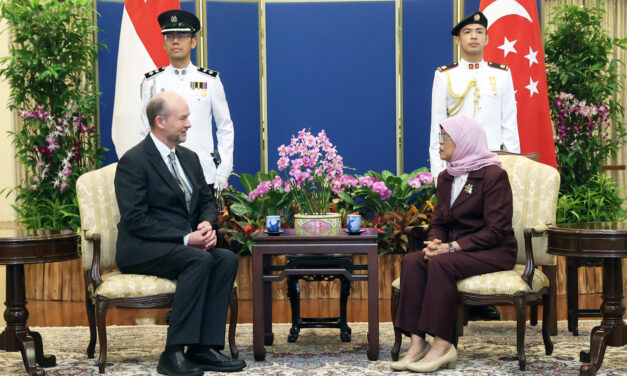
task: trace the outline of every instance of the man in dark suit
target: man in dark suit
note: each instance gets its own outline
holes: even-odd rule
[[[165,350],[160,357],[157,370],[164,375],[202,375],[204,370],[225,372],[238,371],[245,367],[245,361],[231,359],[218,352],[223,349],[228,300],[237,271],[238,258],[229,250],[215,248],[217,212],[215,200],[209,193],[198,156],[190,150],[178,145],[185,141],[190,124],[188,105],[179,95],[163,91],[152,99],[146,109],[151,132],[144,140],[124,154],[118,164],[115,179],[116,194],[121,216],[118,229],[116,262],[123,273],[144,274],[177,280],[177,284],[168,331]]]

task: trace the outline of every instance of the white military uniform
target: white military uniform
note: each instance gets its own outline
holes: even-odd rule
[[[432,102],[430,144],[429,150],[431,170],[435,182],[440,172],[446,168],[446,162],[441,160],[439,156],[439,143],[440,123],[447,118],[458,115],[465,115],[473,117],[481,123],[487,135],[488,147],[491,151],[504,149],[510,152],[520,153],[520,147],[517,123],[517,114],[512,75],[507,66],[483,61],[472,64],[461,58],[459,62],[438,68],[435,72],[432,93]]]
[[[171,91],[181,96],[188,104],[190,111],[190,121],[192,126],[187,133],[187,139],[182,145],[198,153],[205,178],[208,184],[214,184],[217,175],[228,178],[231,173],[233,165],[234,129],[223,87],[217,71],[197,67],[190,63],[189,67],[181,69],[175,68],[171,65],[146,73],[141,86],[142,114],[142,139],[149,133],[150,129],[145,110],[151,98],[162,91]],[[217,141],[221,162],[217,171],[211,154],[214,150],[214,144],[212,132],[212,115],[215,120]]]

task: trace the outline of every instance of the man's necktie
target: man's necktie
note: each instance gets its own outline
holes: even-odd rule
[[[175,155],[173,150],[168,156],[170,163],[171,170],[174,177],[177,181],[184,194],[188,210],[190,209],[191,197],[191,193],[188,187],[182,178],[181,174],[177,166],[174,162],[175,160]]]

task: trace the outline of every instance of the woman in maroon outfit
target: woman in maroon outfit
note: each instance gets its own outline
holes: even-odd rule
[[[441,122],[440,147],[440,159],[447,161],[447,169],[438,176],[437,201],[424,250],[407,255],[402,261],[400,303],[394,325],[404,333],[411,336],[411,347],[402,359],[391,364],[391,369],[421,372],[433,372],[444,366],[454,369],[458,353],[452,344],[457,291],[456,282],[470,276],[511,269],[516,261],[517,245],[512,226],[512,194],[507,174],[494,153],[489,152],[483,127],[474,119],[466,116],[457,116]],[[426,333],[434,337],[432,345],[425,340]]]

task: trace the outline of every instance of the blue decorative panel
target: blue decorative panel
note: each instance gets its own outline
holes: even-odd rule
[[[260,109],[258,27],[258,5],[254,3],[221,2],[209,1],[206,6],[207,12],[207,37],[208,67],[220,72],[220,76],[224,86],[235,130],[234,167],[234,172],[238,174],[245,173],[254,174],[261,169],[260,156]],[[235,179],[230,179],[230,183],[235,183]]]
[[[347,166],[356,168],[356,174],[370,170],[380,171],[385,169],[395,171],[395,39],[394,1],[384,2],[272,3],[266,4],[268,93],[268,120],[269,168],[276,170],[277,146],[289,143],[291,135],[305,127],[317,132],[324,128]]]
[[[403,101],[404,133],[404,172],[410,172],[419,167],[429,167],[428,152],[430,132],[431,110],[431,98],[434,73],[438,66],[448,64],[453,61],[453,41],[450,31],[453,25],[453,2],[436,0],[403,0]]]
[[[117,158],[111,136],[111,129],[115,91],[119,36],[124,7],[124,3],[117,1],[97,1],[97,10],[100,15],[97,22],[100,30],[98,33],[98,42],[106,45],[107,48],[99,48],[98,54],[99,89],[101,93],[100,102],[100,128],[101,146],[110,149],[105,155],[104,165],[116,162]],[[190,12],[195,13],[195,1],[181,1],[181,8]],[[192,61],[196,61],[195,49],[192,53]],[[137,87],[137,91],[141,90]]]

